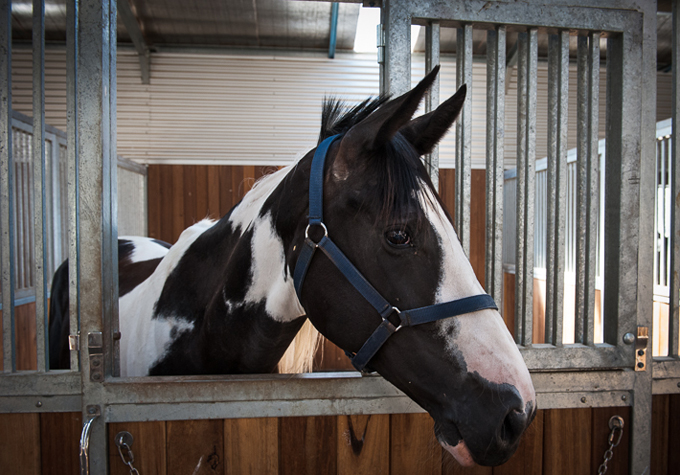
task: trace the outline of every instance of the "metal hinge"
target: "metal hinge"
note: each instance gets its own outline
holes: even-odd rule
[[[103,337],[102,332],[90,332],[88,335],[88,350],[90,366],[90,381],[95,382],[102,382],[104,379],[104,367],[103,344]]]
[[[635,365],[635,371],[646,371],[646,356],[647,348],[649,340],[649,327],[638,326],[637,329],[637,335],[635,341],[635,354],[636,358]]]

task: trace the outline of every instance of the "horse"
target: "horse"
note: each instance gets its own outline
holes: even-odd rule
[[[463,465],[498,465],[509,459],[536,413],[536,395],[528,369],[493,300],[484,292],[462,248],[451,221],[421,161],[447,133],[465,103],[466,85],[432,112],[412,118],[439,71],[437,66],[414,89],[392,100],[380,96],[350,108],[336,101],[325,101],[319,145],[293,164],[261,179],[239,204],[218,221],[204,220],[185,230],[172,248],[149,239],[123,239],[119,245],[121,376],[194,374],[273,373],[289,345],[307,321],[349,355],[356,369],[376,371],[432,415],[437,441]],[[57,294],[53,293],[54,308],[60,308]]]

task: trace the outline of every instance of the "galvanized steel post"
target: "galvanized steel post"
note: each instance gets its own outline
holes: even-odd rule
[[[425,70],[426,75],[436,66],[440,64],[440,25],[436,22],[429,22],[426,28]],[[439,190],[439,146],[437,143],[430,154],[425,155],[424,160],[428,173],[436,190]],[[436,109],[440,101],[440,75],[438,75],[431,86],[428,94],[425,98],[425,111],[426,113]]]

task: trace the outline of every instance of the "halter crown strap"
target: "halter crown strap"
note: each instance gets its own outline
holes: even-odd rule
[[[357,370],[364,371],[368,363],[391,335],[403,327],[418,325],[486,309],[497,309],[495,302],[489,295],[483,294],[404,311],[393,306],[381,295],[349,260],[328,236],[328,231],[323,221],[323,186],[325,158],[332,143],[341,137],[337,134],[324,140],[317,148],[312,161],[309,192],[309,221],[304,242],[294,270],[294,284],[297,295],[301,299],[302,286],[313,257],[317,249],[321,250],[363,297],[369,302],[382,318],[382,322],[356,354],[345,351]],[[321,226],[325,234],[318,243],[309,238],[308,231],[311,226]],[[401,322],[396,326],[387,318],[396,312]]]

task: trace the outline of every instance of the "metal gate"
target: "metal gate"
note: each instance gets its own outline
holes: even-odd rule
[[[471,83],[473,29],[487,29],[487,198],[486,289],[499,303],[502,299],[502,226],[505,87],[507,62],[506,35],[518,32],[518,136],[516,337],[532,373],[541,408],[633,406],[631,473],[643,473],[650,461],[652,392],[677,392],[680,370],[678,363],[678,282],[671,282],[670,355],[653,363],[647,347],[652,310],[652,237],[639,230],[652,228],[654,216],[654,161],[656,5],[653,1],[540,0],[533,2],[472,1],[456,2],[382,0],[384,59],[380,75],[383,91],[396,94],[410,87],[410,25],[414,22],[427,26],[427,70],[439,62],[439,34],[441,26],[458,27],[457,82]],[[14,284],[12,167],[11,106],[11,1],[0,0],[0,195],[3,325],[3,372],[0,376],[0,407],[3,412],[82,411],[89,442],[89,467],[94,474],[108,472],[106,422],[309,415],[421,412],[417,405],[379,377],[361,377],[356,373],[168,378],[119,378],[117,362],[116,129],[116,0],[92,2],[67,1],[68,179],[71,328],[80,328],[72,334],[71,371],[47,371],[45,240],[35,239],[35,265],[38,371],[16,372],[13,333]],[[534,208],[536,73],[538,32],[549,34],[550,103],[548,175],[547,308],[545,344],[532,344],[531,291]],[[579,36],[579,186],[580,190],[577,263],[579,316],[574,345],[562,345],[563,231],[566,185],[566,79],[569,36]],[[607,38],[607,119],[604,344],[594,344],[592,307],[595,272],[595,204],[587,200],[597,186],[597,89],[601,38]],[[36,1],[33,13],[35,236],[45,236],[45,201],[40,183],[44,178],[44,3]],[[468,104],[457,126],[456,227],[466,251],[469,247],[471,112]],[[678,209],[672,212],[671,274],[677,277],[680,260]],[[679,17],[674,11],[674,59],[678,59]],[[678,197],[679,172],[673,169],[671,197]],[[438,104],[438,83],[429,97],[429,108]],[[437,152],[427,158],[436,179]],[[674,120],[678,76],[674,70]],[[677,141],[673,141],[673,163],[677,163]]]

